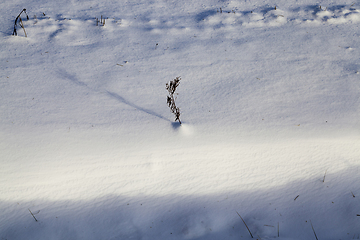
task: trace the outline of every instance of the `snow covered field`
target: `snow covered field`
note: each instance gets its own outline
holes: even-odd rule
[[[355,1],[238,0],[176,1],[157,0],[111,1],[7,1],[0,3],[0,179],[0,239],[197,239],[262,239],[360,239],[360,57],[360,4]],[[181,75],[176,104],[180,107],[182,124],[176,123],[166,104],[166,83]],[[12,36],[15,18],[24,7],[29,17],[21,15],[27,36],[18,24],[17,29],[18,36]],[[105,18],[105,25],[97,24],[96,18]]]

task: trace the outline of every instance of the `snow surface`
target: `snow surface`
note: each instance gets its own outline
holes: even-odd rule
[[[360,239],[360,234],[360,110],[360,37],[360,2],[348,1],[244,0],[172,1],[159,0],[109,1],[30,1],[14,0],[0,3],[0,117],[0,238],[9,239],[252,239],[239,213],[255,239]],[[176,104],[180,107],[182,124],[176,123],[166,104],[165,84],[181,75]],[[14,20],[24,7],[30,19],[21,14],[27,35],[17,26],[18,36],[12,36]],[[105,26],[96,24],[96,19],[105,18]]]

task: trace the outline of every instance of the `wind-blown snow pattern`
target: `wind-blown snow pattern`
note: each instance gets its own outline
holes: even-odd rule
[[[25,1],[15,0],[0,3],[0,160],[0,239],[12,239],[252,239],[360,239],[360,78],[360,30],[360,4],[353,1],[278,1],[256,0],[164,1]],[[166,104],[166,83],[180,76],[182,81],[177,89],[176,104],[180,108],[182,124],[176,123]],[[17,36],[12,35],[15,19],[24,7],[29,18],[21,14],[24,30],[17,24]],[[105,19],[105,24],[98,23],[97,19]]]

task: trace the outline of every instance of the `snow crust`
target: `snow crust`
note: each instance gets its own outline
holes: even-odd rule
[[[251,239],[250,234],[238,214],[242,217],[255,239],[358,239],[360,234],[360,124],[359,36],[360,4],[349,1],[276,1],[214,1],[115,1],[111,2],[85,1],[15,1],[0,3],[0,97],[0,239]],[[175,123],[166,105],[165,83],[181,75],[176,104],[180,107],[182,124]],[[12,36],[14,20],[25,6],[29,19],[21,14],[27,37],[21,27],[17,26],[18,36]],[[105,20],[105,25],[97,24],[96,18]]]

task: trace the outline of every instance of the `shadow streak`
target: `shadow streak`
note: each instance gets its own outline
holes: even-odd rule
[[[56,72],[64,78],[68,79],[74,83],[79,86],[86,87],[94,91],[96,90],[91,89],[87,84],[83,82],[78,80],[76,76],[76,75],[68,73],[65,69],[58,69]]]
[[[196,15],[195,18],[197,22],[200,22],[206,18],[210,16],[212,16],[216,14],[218,12],[215,10],[208,10],[201,12]]]
[[[105,92],[108,96],[117,100],[120,102],[132,107],[145,113],[159,118],[170,122],[170,120],[153,111],[139,106],[133,103],[132,103],[116,93],[105,90]],[[73,74],[68,73],[65,69],[60,69],[56,71],[56,72],[64,78],[65,78],[69,80],[75,84],[82,87],[85,87],[94,92],[100,92],[90,87],[85,83],[81,81]]]
[[[145,113],[149,114],[167,121],[171,121],[158,114],[151,110],[147,109],[144,108],[134,104],[128,101],[124,98],[116,93],[108,91],[105,92],[111,97],[119,101],[120,102],[132,107]]]
[[[321,175],[316,179],[298,180],[283,186],[246,191],[226,191],[215,194],[194,194],[190,195],[170,194],[164,196],[156,195],[147,195],[140,192],[137,196],[115,195],[107,195],[85,200],[69,200],[49,201],[42,198],[31,200],[0,201],[0,210],[2,214],[0,221],[0,239],[6,239],[118,239],[193,239],[197,240],[222,239],[251,239],[249,234],[243,223],[237,214],[239,212],[247,224],[253,235],[266,239],[275,238],[280,234],[281,239],[313,239],[313,232],[309,221],[310,219],[320,239],[348,239],[354,235],[358,236],[360,232],[358,227],[360,210],[360,203],[357,198],[360,193],[357,183],[359,179],[358,174],[359,166],[336,173],[327,175],[327,180],[323,183]],[[30,211],[36,216],[36,222]],[[280,232],[276,229],[279,223]]]

